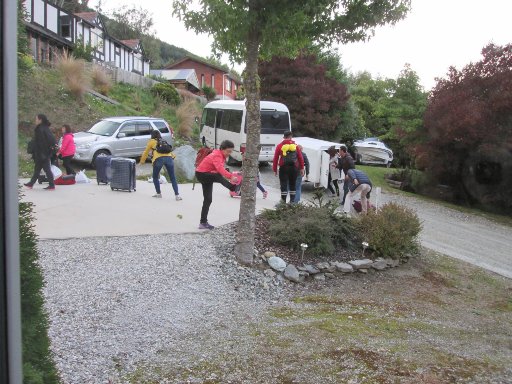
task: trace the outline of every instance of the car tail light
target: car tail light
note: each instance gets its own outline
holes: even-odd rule
[[[240,146],[240,152],[241,154],[245,154],[246,150],[246,144],[244,143],[243,142]]]

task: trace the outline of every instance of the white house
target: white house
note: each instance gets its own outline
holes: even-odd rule
[[[76,44],[81,43],[94,47],[94,60],[99,63],[104,63],[127,71],[145,75],[150,74],[149,61],[139,40],[120,40],[108,35],[102,16],[96,12],[87,12],[74,14],[48,2],[48,0],[25,0],[25,5],[27,12],[27,17],[25,24],[30,41],[32,55],[37,62],[52,62],[55,58],[55,54],[66,49],[71,51]]]

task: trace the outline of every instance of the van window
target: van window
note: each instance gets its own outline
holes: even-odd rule
[[[152,129],[152,128],[149,122],[139,122],[138,124],[137,122],[138,131],[138,135],[141,136],[147,136],[151,135]]]
[[[235,110],[225,110],[223,116],[221,129],[227,130],[227,131],[239,133],[241,130],[243,111]]]
[[[221,127],[224,111],[222,110],[216,110],[217,114],[215,122],[215,127],[216,129],[220,129]]]
[[[288,112],[278,111],[268,111],[263,110],[261,113],[261,134],[282,134],[285,132],[290,130],[289,116]],[[247,133],[247,120],[246,118],[245,132]]]
[[[120,130],[119,133],[123,133],[127,136],[125,137],[132,137],[136,136],[136,125],[133,123],[127,123],[129,124],[125,124]]]
[[[208,127],[213,127],[215,123],[216,111],[217,110],[213,109],[207,108],[208,109],[204,109],[203,114],[202,121],[203,125],[210,126]]]
[[[153,123],[158,130],[162,133],[169,133],[169,128],[168,128],[166,123],[162,121],[153,121]]]

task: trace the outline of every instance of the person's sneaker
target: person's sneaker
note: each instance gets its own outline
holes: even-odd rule
[[[43,189],[49,191],[54,191],[56,189],[55,186],[48,186]]]
[[[266,199],[268,196],[268,191],[264,191],[266,192],[263,192],[263,199]]]
[[[151,197],[155,198],[162,198],[161,192],[160,194],[156,194]]]
[[[200,223],[198,228],[202,230],[214,230],[212,229],[216,228],[208,223]]]
[[[183,200],[181,196],[180,195],[176,195],[175,199],[176,197],[176,201],[179,201]]]
[[[28,189],[33,189],[33,185],[29,183],[25,183],[24,186]]]

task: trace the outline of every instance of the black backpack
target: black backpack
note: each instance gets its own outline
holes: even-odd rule
[[[156,151],[157,152],[161,154],[168,154],[172,152],[172,145],[171,145],[164,140],[162,139],[157,140]]]
[[[297,156],[297,150],[293,151],[288,150],[286,154],[283,158],[284,165],[295,165],[297,161],[298,157]]]

